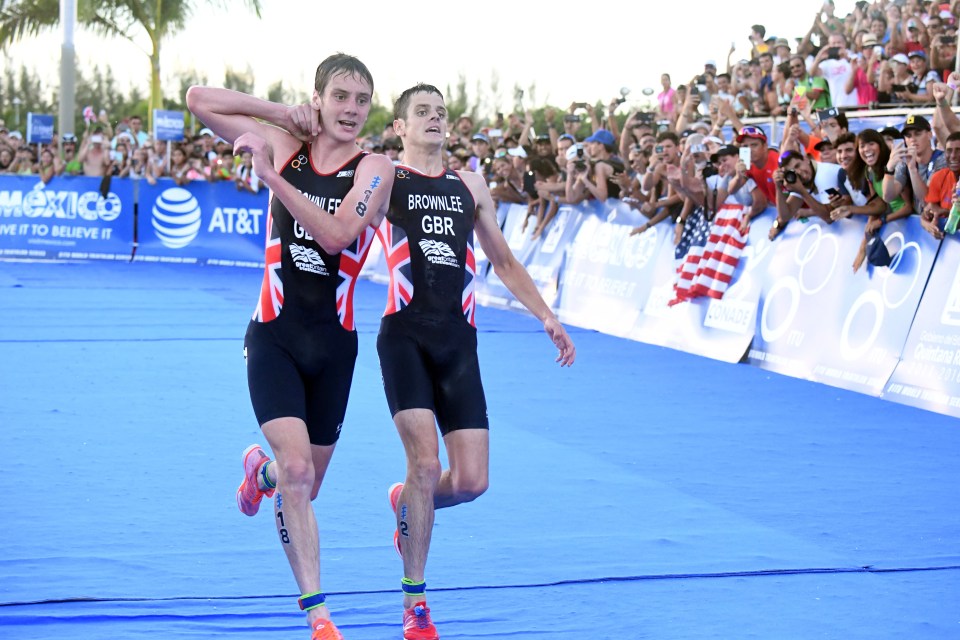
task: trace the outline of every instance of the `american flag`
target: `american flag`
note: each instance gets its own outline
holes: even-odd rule
[[[354,314],[353,296],[357,279],[368,254],[375,234],[374,230],[368,226],[349,247],[345,248],[340,254],[339,273],[340,281],[337,288],[337,309],[339,318],[342,325],[347,331],[352,331],[355,325]]]
[[[690,297],[703,295],[716,299],[722,298],[732,279],[747,241],[746,236],[739,230],[746,209],[742,205],[726,204],[721,207],[713,226],[695,277],[690,289]]]
[[[282,261],[282,248],[279,228],[274,227],[272,215],[268,211],[267,220],[265,259],[265,270],[258,302],[253,317],[256,322],[268,322],[274,320],[278,317],[283,304],[283,286],[281,265]]]
[[[390,278],[387,306],[384,316],[401,310],[409,304],[413,296],[413,288],[409,242],[404,230],[391,224],[388,220],[384,220],[376,232],[381,242]]]
[[[692,282],[703,254],[710,230],[710,224],[706,219],[703,208],[697,206],[686,218],[680,241],[675,249],[675,258],[681,261],[677,269],[678,278],[675,287],[675,298],[667,304],[672,306],[686,299]]]
[[[473,233],[468,236],[467,245],[466,265],[462,298],[462,309],[465,317],[472,326],[476,327],[475,318],[475,297],[474,293],[475,285],[475,256],[473,246]]]

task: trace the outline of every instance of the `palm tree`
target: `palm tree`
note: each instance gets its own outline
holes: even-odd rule
[[[150,113],[163,107],[160,76],[161,62],[161,46],[164,39],[182,30],[192,15],[196,2],[189,0],[77,0],[77,22],[100,36],[125,38],[141,48],[145,35],[150,43],[150,50],[143,49],[149,59],[151,71],[150,100]],[[60,22],[60,0],[0,0],[0,50],[21,39],[55,28]],[[260,18],[261,0],[243,0]]]

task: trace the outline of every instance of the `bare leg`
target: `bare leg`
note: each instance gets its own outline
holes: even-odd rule
[[[412,409],[399,412],[393,417],[406,452],[407,460],[407,475],[397,505],[397,526],[400,533],[405,577],[415,582],[423,581],[434,521],[434,496],[441,473],[441,465],[439,459],[439,445],[433,412],[425,409]],[[410,609],[419,599],[405,594],[403,606]]]
[[[294,418],[282,418],[265,423],[262,428],[276,459],[277,492],[275,498],[275,522],[282,545],[301,593],[305,594],[320,592],[319,538],[317,523],[311,502],[316,497],[336,445],[323,447],[310,444],[306,426],[301,420]],[[326,607],[321,606],[307,612],[307,619],[310,624],[320,618],[330,619]]]
[[[453,431],[444,436],[444,442],[448,455],[449,469],[443,471],[435,492],[434,501],[435,508],[444,508],[474,500],[485,492],[489,484],[489,431],[485,429],[462,429]]]

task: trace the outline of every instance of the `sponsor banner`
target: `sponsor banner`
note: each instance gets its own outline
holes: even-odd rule
[[[528,208],[526,204],[503,204],[498,210],[498,219],[503,216],[502,229],[509,248],[520,263],[526,265],[535,248],[532,234],[534,225],[532,219],[525,229],[523,227]],[[500,308],[507,308],[514,304],[518,304],[511,293],[496,275],[478,242],[475,242],[476,271],[478,278],[476,289],[477,300],[480,304]]]
[[[533,250],[525,266],[545,301],[551,308],[555,308],[559,292],[559,275],[565,256],[565,249],[575,236],[583,214],[579,208],[567,205],[561,205],[552,221],[548,224],[541,236],[533,241]],[[530,219],[530,226],[534,225],[534,219]]]
[[[257,194],[238,191],[232,183],[195,181],[180,188],[170,179],[160,179],[156,185],[141,183],[139,196],[138,243],[135,259],[139,261],[213,264],[231,266],[263,267],[268,207],[268,196],[266,190]],[[303,229],[298,226],[299,233],[306,235]]]
[[[100,194],[101,179],[89,177],[55,177],[46,185],[36,176],[0,176],[0,257],[40,259],[80,259],[129,260],[132,252],[134,227],[133,182],[129,180],[112,179],[106,198]]]
[[[864,220],[844,220],[829,226],[818,219],[792,222],[774,244],[774,256],[766,270],[754,342],[749,352],[749,362],[765,369],[879,397],[897,363],[936,254],[937,242],[920,227],[918,216],[885,225],[881,233],[893,259],[889,267],[874,268],[867,263],[854,275],[851,267],[863,238]]]
[[[643,307],[643,311],[628,337],[632,339],[701,355],[725,362],[735,363],[742,359],[754,336],[756,316],[764,274],[773,255],[773,244],[768,238],[768,233],[776,212],[772,206],[752,221],[747,242],[728,288],[721,299],[701,297],[669,307],[668,303],[675,297],[674,286],[677,280],[677,267],[672,240],[658,256],[654,285]]]
[[[901,360],[884,390],[885,399],[953,416],[960,417],[960,247],[956,236],[948,236],[941,244],[938,255],[901,356]]]
[[[54,115],[27,113],[27,143],[32,144],[48,144],[52,142],[54,137]]]
[[[168,111],[155,109],[153,126],[156,140],[181,141],[184,139],[185,118],[182,111]]]
[[[558,315],[563,322],[619,336],[626,336],[636,323],[644,301],[649,295],[653,284],[659,256],[666,251],[672,252],[673,223],[666,221],[640,235],[631,236],[631,231],[643,218],[625,206],[611,211],[601,210],[603,217],[594,212],[584,211],[573,242],[568,246],[566,259],[561,271]]]

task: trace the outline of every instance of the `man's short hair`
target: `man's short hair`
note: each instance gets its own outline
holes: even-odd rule
[[[665,140],[669,140],[679,147],[680,140],[676,133],[669,131],[663,131],[657,135],[656,140],[659,144]]]
[[[333,77],[341,74],[365,81],[369,84],[372,94],[374,87],[374,83],[372,75],[366,66],[358,58],[339,52],[328,57],[319,64],[315,76],[315,90],[321,95]]]
[[[396,101],[394,105],[394,120],[407,120],[407,111],[412,98],[416,93],[433,93],[443,99],[443,93],[433,85],[419,83],[405,90]]]
[[[835,148],[847,143],[856,144],[856,135],[848,131],[839,135],[834,142],[834,146]]]
[[[952,141],[955,141],[960,140],[960,131],[954,131],[947,137],[944,143],[944,147],[948,143]]]
[[[731,80],[731,78],[730,74],[726,73],[721,73],[716,76],[717,81],[721,78],[726,78],[727,80]]]
[[[764,37],[766,33],[765,27],[764,26],[759,24],[756,24],[751,27],[752,30],[756,32],[762,37]]]

